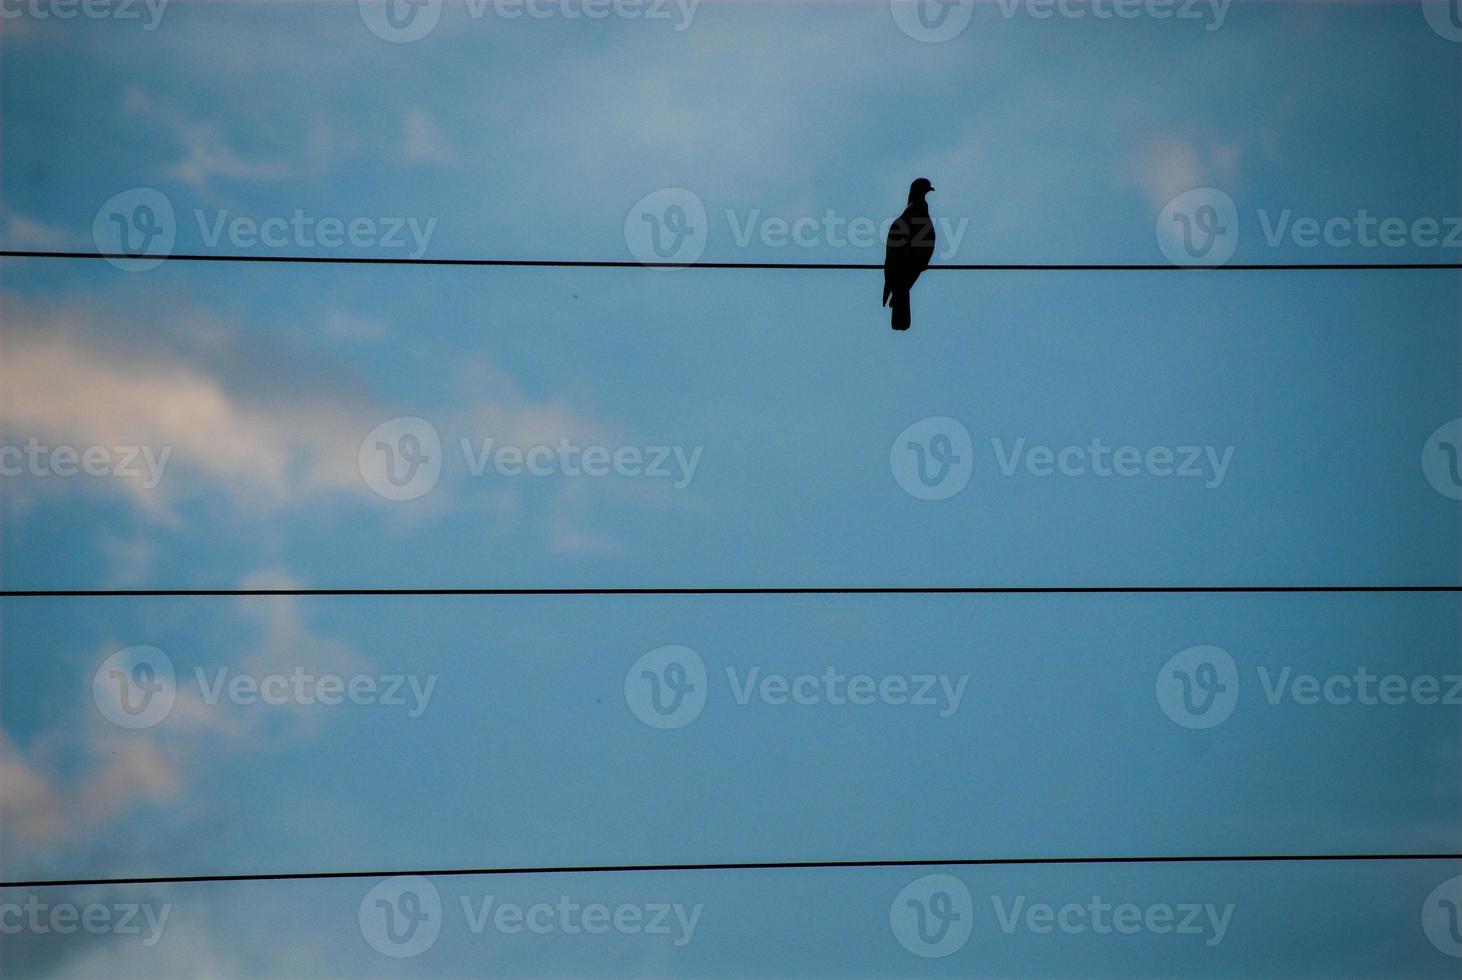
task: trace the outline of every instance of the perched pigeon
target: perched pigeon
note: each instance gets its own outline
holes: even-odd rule
[[[920,275],[929,265],[935,246],[935,232],[925,198],[934,188],[928,179],[920,177],[913,182],[909,191],[908,206],[890,228],[886,244],[885,279],[882,305],[892,307],[892,329],[907,330],[911,323],[910,290]]]

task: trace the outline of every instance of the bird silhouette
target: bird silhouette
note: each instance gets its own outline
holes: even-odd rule
[[[882,305],[892,307],[891,323],[893,330],[907,330],[911,324],[910,290],[923,271],[929,266],[935,247],[935,229],[929,213],[925,195],[935,189],[929,180],[921,177],[913,181],[909,189],[908,206],[890,227],[886,243],[885,272]]]

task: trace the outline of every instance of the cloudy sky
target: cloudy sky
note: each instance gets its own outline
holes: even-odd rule
[[[941,263],[1172,263],[1185,231],[1213,239],[1228,264],[1459,262],[1459,36],[1446,4],[1254,2],[1047,7],[993,2],[932,13],[906,3],[634,3],[446,4],[153,2],[60,17],[54,5],[0,3],[0,242],[6,250],[134,253],[144,260],[0,260],[0,583],[12,590],[532,587],[1441,585],[1459,582],[1460,286],[1455,271],[928,272],[915,290],[913,331],[889,332],[877,272],[156,262],[164,254],[535,259],[874,264],[914,176],[931,178]],[[1111,855],[1454,853],[1462,849],[1459,610],[1452,593],[1209,594],[1107,595],[220,597],[6,598],[0,605],[0,860],[4,880],[430,868]],[[1458,861],[925,868],[442,877],[399,885],[437,910],[425,949],[382,939],[375,879],[0,890],[0,970],[19,976],[1456,976]],[[166,911],[157,931],[10,929],[30,903]],[[665,915],[665,931],[616,925],[601,935],[558,913],[538,932],[480,911],[561,903]],[[966,939],[936,949],[907,916],[938,907],[949,896]],[[1146,918],[1133,934],[1093,926],[1092,902],[1136,906]],[[1153,909],[1193,905],[1194,930],[1155,929]],[[343,704],[320,704],[321,678],[357,683]],[[664,706],[682,668],[697,690],[682,710]],[[1089,909],[1047,929],[1035,905]]]

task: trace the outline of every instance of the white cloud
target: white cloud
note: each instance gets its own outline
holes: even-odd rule
[[[1200,146],[1192,141],[1170,137],[1151,140],[1133,155],[1128,164],[1128,176],[1144,191],[1155,213],[1159,211],[1175,196],[1197,187],[1214,186],[1232,193],[1242,152],[1237,144],[1209,141]]]
[[[310,736],[327,720],[328,712],[309,705],[243,705],[205,702],[191,668],[179,671],[174,704],[165,719],[150,729],[129,732],[111,725],[88,703],[68,726],[51,730],[36,738],[28,757],[0,727],[0,819],[10,846],[34,849],[80,839],[141,806],[165,804],[182,796],[201,765],[217,763],[226,751],[240,751],[283,739]],[[237,628],[253,635],[240,654],[227,660],[230,670],[258,678],[273,673],[288,675],[298,666],[310,674],[333,673],[345,675],[370,672],[370,663],[350,647],[310,629],[294,597],[240,598]],[[244,578],[242,588],[290,588],[299,584],[279,571],[267,571]],[[68,779],[55,762],[64,749],[81,761]],[[117,645],[107,644],[88,667],[102,661]],[[78,686],[91,693],[91,676],[86,675]]]
[[[463,390],[484,393],[471,402],[456,422],[475,441],[491,436],[497,445],[511,445],[525,448],[536,445],[553,445],[562,437],[581,443],[610,438],[605,425],[573,408],[562,399],[536,400],[529,397],[511,375],[481,358],[469,358],[460,365],[460,382]]]
[[[570,555],[600,555],[615,552],[620,544],[615,538],[591,529],[587,523],[590,502],[583,481],[567,485],[554,501],[550,509],[548,542],[551,549],[556,553]]]
[[[31,844],[45,839],[61,824],[65,809],[60,794],[49,778],[21,757],[17,748],[0,728],[0,785],[4,785],[4,793],[0,793],[0,823],[7,835],[23,844]]]
[[[56,976],[128,978],[189,977],[199,980],[216,980],[247,975],[252,970],[231,954],[237,952],[238,937],[219,938],[200,928],[186,916],[179,916],[175,908],[163,926],[163,940],[150,947],[144,945],[133,936],[116,937],[103,944],[74,945],[75,954],[61,963]],[[176,899],[176,892],[163,891],[149,901],[158,910],[166,903]],[[142,934],[146,936],[150,927],[144,921]],[[283,961],[285,951],[280,950],[276,962]],[[195,905],[192,918],[196,919],[198,910]]]
[[[70,304],[41,312],[21,301],[7,300],[3,358],[0,362],[0,415],[9,443],[22,442],[32,436],[54,443],[85,447],[149,446],[159,459],[166,448],[170,454],[160,482],[149,490],[145,473],[118,481],[147,509],[165,516],[167,503],[181,488],[198,490],[194,478],[205,477],[212,492],[222,488],[244,506],[279,506],[322,491],[365,491],[355,460],[360,437],[373,426],[362,407],[325,395],[316,398],[246,397],[202,363],[146,343],[134,343],[126,349],[109,348],[88,333],[88,324],[100,318],[93,310]],[[207,341],[206,330],[194,335]]]
[[[350,673],[364,671],[367,666],[363,659],[347,645],[316,633],[306,626],[298,597],[292,596],[240,598],[236,605],[240,618],[255,625],[259,638],[238,668],[252,674],[287,673],[298,666],[316,672]],[[239,586],[246,590],[291,590],[300,588],[302,583],[284,571],[275,569],[248,575]]]
[[[3,218],[5,229],[5,240],[9,248],[40,250],[63,250],[74,244],[71,236],[63,229],[34,220],[5,208]]]
[[[309,123],[305,136],[305,158],[310,171],[318,175],[330,171],[341,160],[359,152],[361,142],[358,136],[343,129],[325,115],[319,115]]]
[[[99,547],[112,565],[112,572],[109,581],[114,588],[138,587],[146,582],[155,564],[157,556],[156,543],[142,536],[125,537],[110,531],[104,531],[99,540]]]
[[[181,528],[197,502],[223,497],[236,515],[276,516],[280,510],[348,498],[409,524],[456,512],[468,498],[473,511],[502,533],[537,530],[546,548],[565,553],[602,553],[616,545],[595,510],[608,497],[641,497],[661,490],[642,481],[517,481],[503,488],[486,481],[449,481],[434,491],[425,507],[398,508],[372,494],[359,472],[358,453],[363,435],[394,414],[411,414],[411,406],[381,407],[363,398],[330,364],[312,365],[281,377],[280,365],[307,360],[308,353],[185,311],[164,327],[114,319],[106,331],[93,327],[106,317],[85,303],[65,302],[43,308],[7,296],[0,375],[0,421],[7,445],[23,444],[33,437],[50,446],[144,447],[167,463],[154,487],[144,466],[136,476],[84,482],[40,479],[12,481],[3,500],[9,516],[69,487],[124,494],[151,520]],[[453,466],[465,466],[462,439],[477,460],[488,438],[494,447],[554,446],[566,438],[574,446],[618,446],[634,442],[560,396],[532,397],[507,372],[480,358],[459,364],[457,411],[443,411],[436,419]],[[157,548],[136,532],[129,537],[112,534],[98,542],[118,587],[145,582],[158,561]],[[331,334],[361,337],[389,334],[385,324],[336,313],[326,323]]]
[[[332,310],[325,319],[324,328],[331,336],[347,341],[376,341],[386,339],[390,334],[384,323],[377,320],[362,317],[340,310]]]
[[[233,149],[214,125],[191,119],[178,110],[155,101],[135,85],[128,89],[124,98],[124,108],[169,129],[185,152],[185,157],[170,167],[165,173],[186,183],[199,192],[211,191],[211,180],[219,177],[237,180],[266,180],[288,176],[288,169],[279,163],[248,159]]]
[[[409,162],[442,163],[453,162],[455,154],[444,136],[424,109],[419,107],[409,110],[404,119],[402,145],[402,155]]]
[[[89,740],[79,747],[86,757],[83,771],[70,786],[44,768],[40,761],[25,758],[11,739],[0,728],[0,783],[6,790],[0,797],[0,818],[12,845],[28,849],[73,839],[141,804],[164,802],[176,796],[182,786],[181,759],[176,747],[167,747],[151,736],[106,729],[100,719],[95,720]]]

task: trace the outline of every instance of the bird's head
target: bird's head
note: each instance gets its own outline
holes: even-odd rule
[[[920,177],[912,182],[909,192],[909,203],[913,202],[923,200],[926,194],[935,190],[931,182],[927,178]]]

